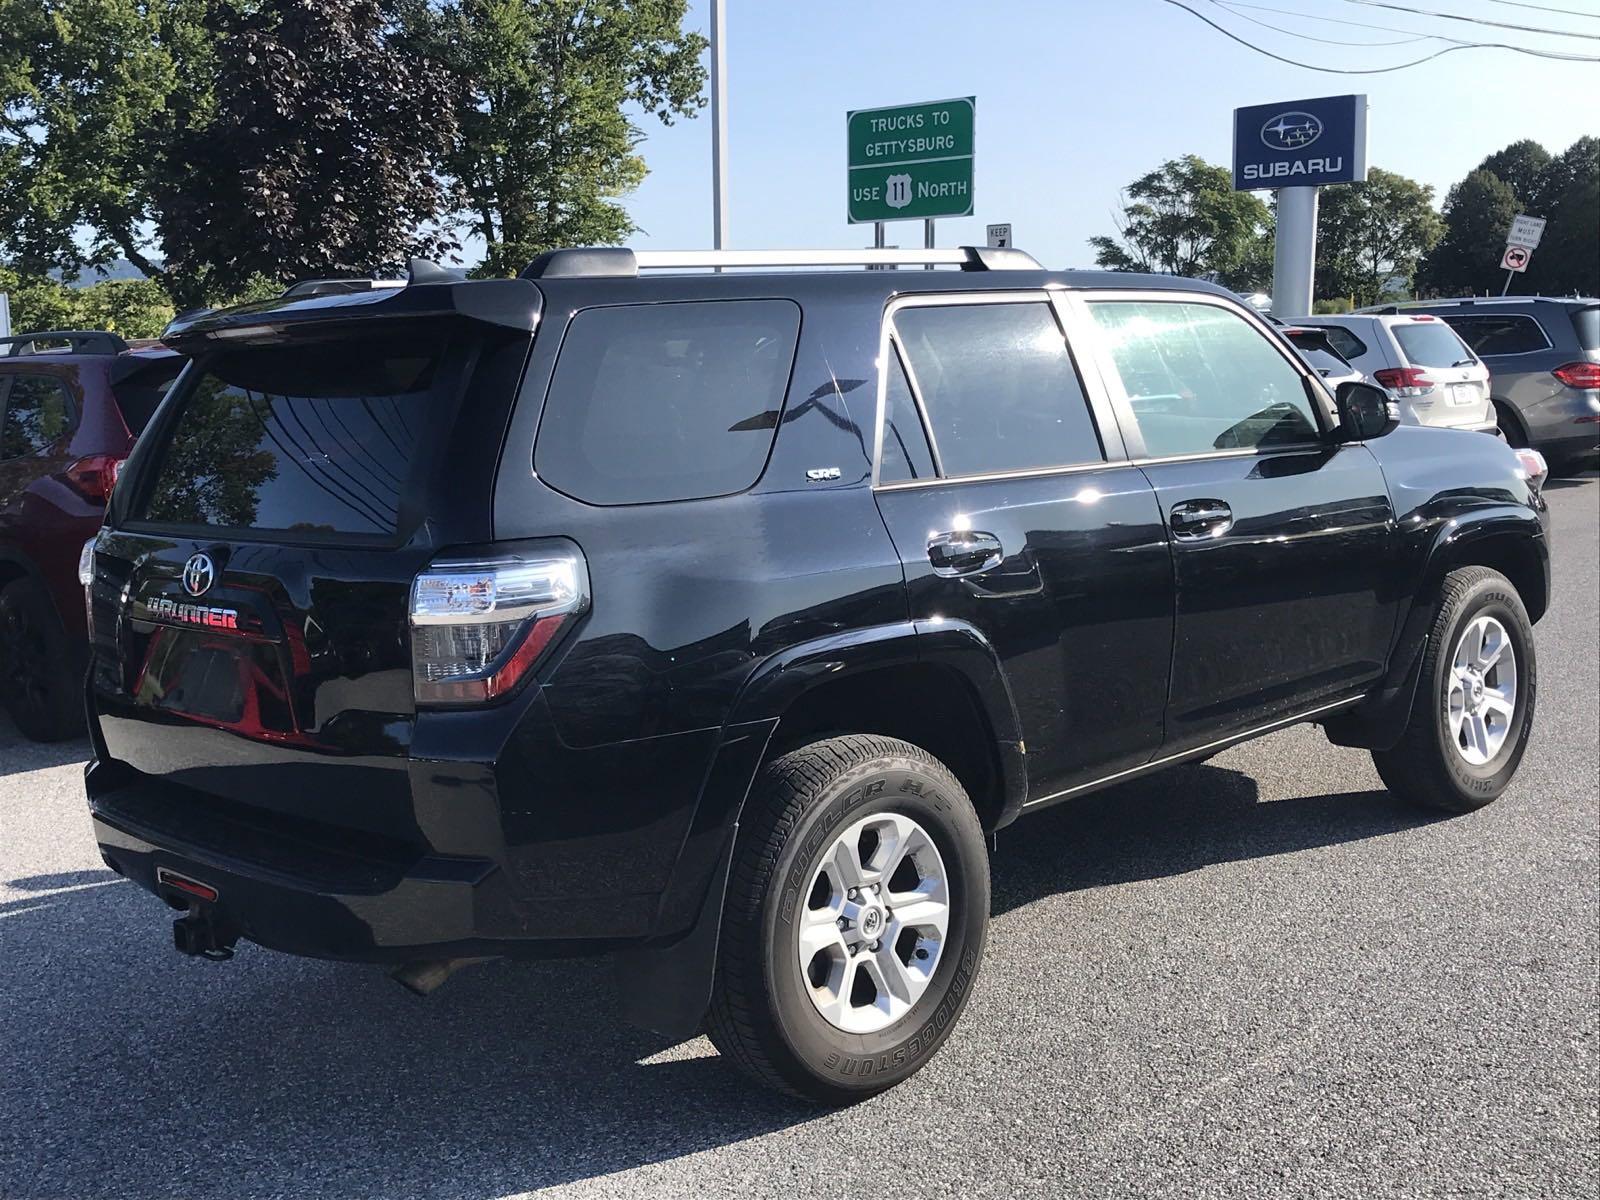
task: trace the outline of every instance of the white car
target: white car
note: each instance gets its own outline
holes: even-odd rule
[[[1332,347],[1355,367],[1391,393],[1405,423],[1497,433],[1497,425],[1490,394],[1490,371],[1447,323],[1430,315],[1318,315],[1295,320],[1295,326],[1325,329]]]

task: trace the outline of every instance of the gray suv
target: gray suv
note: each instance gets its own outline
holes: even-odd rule
[[[1544,453],[1555,469],[1594,465],[1600,450],[1600,302],[1593,299],[1529,297],[1489,297],[1424,302],[1362,310],[1368,312],[1429,312],[1447,321],[1492,371],[1492,397],[1499,426],[1511,445],[1532,447]]]

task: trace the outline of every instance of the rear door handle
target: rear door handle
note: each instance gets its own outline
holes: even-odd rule
[[[1233,520],[1231,509],[1227,504],[1221,501],[1207,499],[1184,502],[1174,506],[1170,511],[1169,522],[1175,537],[1194,540],[1220,536],[1231,527]]]
[[[1005,556],[1000,538],[990,533],[979,531],[948,531],[931,535],[927,544],[927,554],[935,574],[942,577],[955,577],[979,573],[998,567]]]

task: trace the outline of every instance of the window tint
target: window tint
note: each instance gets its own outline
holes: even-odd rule
[[[1048,303],[1040,302],[902,308],[893,319],[931,424],[945,475],[951,476],[1099,462],[1104,456],[1062,333]]]
[[[1340,326],[1323,326],[1323,330],[1327,334],[1329,342],[1336,351],[1347,359],[1357,358],[1367,353],[1368,348],[1364,341],[1351,331]]]
[[[183,396],[170,441],[163,449],[140,516],[156,523],[244,529],[378,535],[394,533],[413,464],[426,440],[430,413],[441,406],[436,389],[445,343],[414,335],[405,339],[367,339],[224,351],[206,359]]]
[[[897,351],[891,346],[886,363],[885,398],[883,438],[878,480],[883,483],[931,477],[935,474],[929,447],[907,380],[904,367]]]
[[[1547,349],[1549,343],[1537,322],[1529,316],[1513,314],[1506,315],[1481,314],[1477,315],[1450,315],[1444,319],[1479,356],[1487,356],[1522,353]]]
[[[1437,321],[1415,323],[1396,322],[1390,327],[1402,352],[1411,365],[1419,367],[1449,367],[1459,365],[1470,365],[1470,356],[1460,337],[1445,323]]]
[[[1175,302],[1091,302],[1090,311],[1108,339],[1111,352],[1149,456],[1161,456],[1297,443],[1315,439],[1319,430],[1301,376],[1276,348],[1242,317],[1216,305]]]
[[[777,427],[794,358],[800,319],[800,308],[789,300],[745,300],[620,306],[585,310],[573,317],[563,342],[536,439],[535,470],[550,486],[592,504],[622,504],[678,500],[729,494],[752,486],[763,470]]]
[[[71,410],[66,393],[59,381],[49,376],[20,373],[10,376],[11,385],[0,429],[0,460],[43,453],[61,439],[71,428]]]
[[[1572,310],[1571,316],[1575,333],[1582,349],[1589,352],[1600,350],[1600,306],[1588,306]]]

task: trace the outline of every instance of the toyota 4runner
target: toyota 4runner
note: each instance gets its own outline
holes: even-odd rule
[[[1172,277],[1046,272],[1017,250],[663,253],[583,248],[545,254],[518,279],[466,282],[419,263],[408,287],[295,297],[179,320],[165,340],[193,358],[132,455],[82,567],[91,620],[89,805],[105,862],[178,908],[180,950],[225,959],[240,939],[299,954],[387,964],[424,992],[466,959],[613,952],[628,1015],[674,1036],[705,1028],[727,1058],[764,1083],[820,1102],[848,1102],[887,1088],[923,1066],[955,1027],[982,961],[989,911],[988,836],[1022,816],[1298,722],[1319,722],[1336,743],[1370,748],[1384,781],[1403,800],[1460,812],[1494,801],[1519,767],[1533,718],[1537,681],[1533,633],[1550,591],[1540,459],[1476,434],[1399,426],[1381,391],[1360,383],[1326,386],[1254,312],[1217,287]]]

